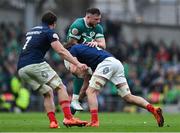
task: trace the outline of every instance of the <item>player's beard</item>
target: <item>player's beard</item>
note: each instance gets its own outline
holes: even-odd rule
[[[91,27],[94,27],[98,24],[89,23],[90,28]]]

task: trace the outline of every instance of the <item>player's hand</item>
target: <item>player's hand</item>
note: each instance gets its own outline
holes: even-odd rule
[[[82,71],[89,69],[87,68],[89,67],[85,64],[80,63],[76,66]]]
[[[98,43],[96,41],[92,41],[85,44],[91,47],[97,47],[98,45]]]

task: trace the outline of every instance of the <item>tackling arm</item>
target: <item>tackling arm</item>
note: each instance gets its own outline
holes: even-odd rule
[[[105,49],[106,49],[106,45],[105,40],[104,38],[99,38],[95,40],[97,42],[98,46],[99,47]]]
[[[86,75],[84,78],[83,84],[80,91],[79,100],[81,101],[86,95],[86,91],[89,85],[89,81],[91,77],[90,75]]]
[[[70,38],[66,44],[64,46],[66,49],[69,48],[74,45],[77,44],[78,40],[73,38]]]
[[[61,56],[66,60],[70,62],[75,65],[82,70],[86,70],[87,69],[87,65],[83,64],[82,64],[69,53],[69,51],[64,48],[62,44],[58,41],[55,41],[51,43],[52,48]]]
[[[106,49],[106,45],[105,40],[104,38],[100,38],[96,39],[92,41],[87,43],[88,46],[93,47],[99,47],[103,49]]]

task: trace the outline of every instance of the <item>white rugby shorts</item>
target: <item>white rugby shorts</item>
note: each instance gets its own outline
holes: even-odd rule
[[[116,85],[120,84],[121,83],[127,83],[127,81],[124,74],[124,68],[121,62],[115,58],[113,57],[109,57],[105,59],[99,64],[98,65],[94,73],[92,74],[95,75],[100,76],[105,78],[109,80]]]
[[[19,69],[18,73],[20,77],[23,81],[27,83],[31,86],[33,90],[37,90],[41,93],[43,94],[49,91],[51,88],[54,89],[60,85],[61,84],[63,84],[62,81],[57,74],[50,66],[47,62],[43,62],[41,63],[28,65],[20,69]],[[46,86],[49,85],[50,87]]]

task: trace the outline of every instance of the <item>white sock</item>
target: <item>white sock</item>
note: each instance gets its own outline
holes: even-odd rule
[[[72,99],[72,101],[78,101],[79,97],[79,95],[75,94],[73,94]]]

